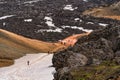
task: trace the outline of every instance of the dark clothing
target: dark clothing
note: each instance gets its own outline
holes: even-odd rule
[[[29,63],[31,62],[27,61],[27,65],[29,65]]]

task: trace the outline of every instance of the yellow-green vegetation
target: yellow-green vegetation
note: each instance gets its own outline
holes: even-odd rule
[[[106,80],[110,77],[116,75],[117,75],[120,70],[120,65],[117,65],[115,62],[111,61],[113,62],[109,61],[105,61],[103,62],[99,65],[96,66],[94,65],[83,67],[81,67],[77,70],[75,70],[71,71],[71,75],[73,76],[74,80]]]

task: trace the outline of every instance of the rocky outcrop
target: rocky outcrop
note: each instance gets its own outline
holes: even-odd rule
[[[60,68],[67,67],[69,66],[70,67],[85,66],[88,62],[88,58],[82,54],[76,53],[71,52],[73,51],[67,51],[67,54],[66,51],[62,51],[60,52],[59,53],[54,55],[53,60],[54,67],[56,67],[56,70]]]
[[[108,1],[112,3],[111,5],[109,4],[105,4],[103,0],[103,5],[95,7],[92,8],[84,11],[83,14],[85,15],[89,15],[97,17],[102,17],[114,19],[120,20],[119,18],[120,14],[120,1],[118,0],[117,1],[111,0],[115,2]],[[101,2],[102,2],[102,1],[101,0]]]
[[[119,39],[120,33],[120,26],[113,27],[111,26],[112,27],[107,27],[103,29],[97,31],[93,31],[90,35],[86,36],[83,37],[79,39],[75,46],[66,50],[59,52],[55,54],[54,55],[53,60],[53,64],[57,71],[54,76],[55,76],[55,78],[54,80],[90,80],[107,80],[111,79],[114,80],[118,78],[120,71],[120,65],[119,67],[120,61],[120,37]],[[109,72],[108,73],[108,68],[111,71]],[[95,77],[98,76],[100,77]]]
[[[119,2],[114,4],[110,6],[110,8],[116,11],[120,12],[120,0]]]

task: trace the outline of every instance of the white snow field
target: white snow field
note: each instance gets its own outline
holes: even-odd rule
[[[0,80],[53,80],[53,75],[52,73],[56,70],[52,67],[50,67],[52,64],[52,56],[54,55],[50,54],[49,55],[45,53],[40,53],[38,54],[28,54],[25,56],[19,59],[15,60],[15,64],[11,66],[7,67],[0,68]],[[30,65],[27,65],[27,61],[31,62],[30,63]]]

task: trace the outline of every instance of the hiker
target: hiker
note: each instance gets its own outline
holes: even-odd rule
[[[50,54],[49,50],[48,53],[49,54]]]
[[[31,64],[29,63],[31,62],[27,61],[27,65]]]
[[[63,42],[64,45],[66,45],[66,42]]]

